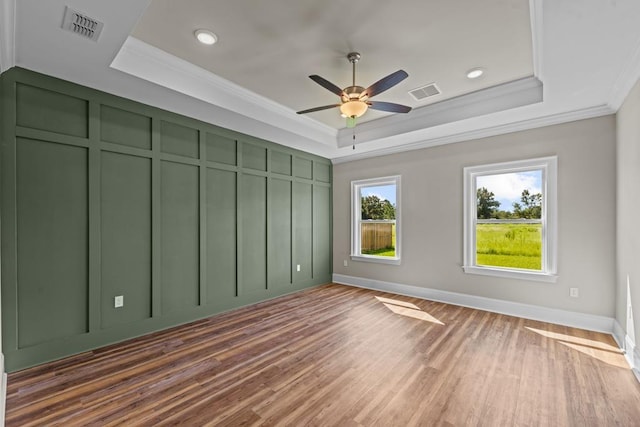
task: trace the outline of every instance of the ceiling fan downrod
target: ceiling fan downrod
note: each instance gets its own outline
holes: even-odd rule
[[[347,56],[348,60],[352,63],[352,86],[356,86],[355,80],[356,76],[356,63],[360,60],[361,56],[361,54],[357,52],[350,52]]]

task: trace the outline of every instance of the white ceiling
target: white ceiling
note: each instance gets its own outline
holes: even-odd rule
[[[310,80],[309,75],[318,74],[342,88],[352,85],[352,69],[345,56],[354,49],[363,55],[357,66],[356,84],[365,87],[400,68],[406,70],[410,77],[376,99],[417,107],[499,84],[533,75],[529,0],[430,0],[412,0],[373,3],[369,0],[336,0],[320,2],[316,0],[272,0],[265,2],[250,0],[180,0],[153,0],[132,32],[133,37],[296,111],[339,102],[338,97]],[[442,94],[421,102],[415,101],[407,91],[434,82],[442,89]],[[338,109],[309,114],[312,118],[337,129],[346,127]],[[194,29],[208,28],[218,34],[219,42],[213,46],[204,46],[195,40]],[[480,66],[486,69],[486,74],[477,80],[466,79],[466,71]],[[360,119],[359,124],[389,114],[371,110]]]
[[[0,68],[4,71],[14,64],[333,159],[338,162],[397,151],[454,142],[615,112],[640,74],[640,1],[634,0],[447,0],[385,2],[372,9],[370,0],[285,2],[165,0],[47,0],[0,0]],[[306,77],[316,73],[342,87],[350,84],[350,65],[343,56],[353,49],[364,54],[358,66],[357,83],[365,86],[402,67],[411,77],[375,99],[411,105],[418,108],[406,115],[371,116],[356,127],[356,150],[351,147],[351,130],[344,130],[335,110],[300,117],[294,111],[335,102],[333,95]],[[97,44],[60,29],[65,4],[106,24]],[[435,81],[444,93],[425,107],[408,97],[407,90]],[[197,27],[209,27],[220,36],[219,44],[209,48],[195,44],[192,34]],[[487,74],[480,81],[466,81],[463,73],[475,65],[487,68]],[[543,86],[543,101],[532,94]]]

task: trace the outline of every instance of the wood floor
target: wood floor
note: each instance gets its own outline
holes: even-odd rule
[[[337,285],[326,285],[173,329],[9,375],[6,426],[57,425],[239,426],[244,425],[401,426],[419,425],[432,426],[640,426],[640,387],[611,336],[412,298]]]

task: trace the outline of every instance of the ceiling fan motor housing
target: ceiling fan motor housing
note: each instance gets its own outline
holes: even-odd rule
[[[357,52],[350,52],[347,56],[348,60],[352,63],[355,63],[359,61],[361,57],[361,54]]]
[[[343,96],[343,102],[346,102],[350,100],[355,100],[359,99],[364,101],[364,99],[360,99],[360,95],[365,91],[365,88],[361,86],[350,86],[345,88],[344,89],[343,91],[346,96]]]

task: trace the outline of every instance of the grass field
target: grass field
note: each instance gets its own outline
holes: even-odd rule
[[[366,250],[362,251],[362,254],[389,257],[395,257],[395,248],[380,248],[382,249],[370,250]]]
[[[477,265],[504,267],[537,270],[541,270],[541,224],[476,224],[476,261]]]

